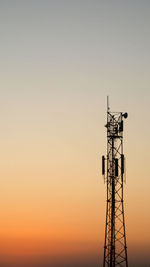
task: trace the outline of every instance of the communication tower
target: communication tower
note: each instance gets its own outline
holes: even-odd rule
[[[113,267],[117,266],[128,267],[127,251],[126,238],[125,228],[124,207],[124,203],[123,190],[125,179],[125,158],[123,152],[123,140],[124,120],[128,117],[128,113],[118,112],[111,112],[109,106],[109,99],[107,96],[107,123],[105,126],[107,129],[107,154],[106,158],[102,155],[102,173],[104,176],[104,180],[107,185],[107,194],[106,217],[105,233],[104,252],[103,267]],[[106,168],[106,174],[105,171],[105,166]]]

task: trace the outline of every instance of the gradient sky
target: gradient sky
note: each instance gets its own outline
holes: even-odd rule
[[[101,173],[101,155],[106,153],[106,130],[104,126],[106,119],[106,96],[110,95],[110,108],[115,111],[127,111],[130,117],[125,121],[124,143],[124,151],[126,156],[127,174],[127,182],[125,188],[125,209],[128,251],[130,267],[150,267],[150,206],[150,166],[149,162],[150,140],[150,127],[149,123],[150,101],[150,1],[146,0],[115,1],[85,0],[0,0],[0,178],[0,267],[98,267],[102,266],[106,200],[106,190]]]

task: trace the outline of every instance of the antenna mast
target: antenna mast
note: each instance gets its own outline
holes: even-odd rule
[[[128,267],[127,251],[126,240],[125,226],[124,209],[123,196],[124,174],[124,165],[123,142],[123,130],[124,118],[126,119],[128,117],[128,113],[116,112],[111,112],[109,106],[109,98],[107,95],[107,123],[105,126],[107,129],[107,157],[102,156],[102,173],[105,178],[105,165],[107,165],[106,170],[107,195],[106,216],[105,235],[103,267],[113,267],[117,266]]]

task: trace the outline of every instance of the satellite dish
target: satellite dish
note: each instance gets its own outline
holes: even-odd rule
[[[124,113],[123,116],[125,119],[128,117],[128,113]]]

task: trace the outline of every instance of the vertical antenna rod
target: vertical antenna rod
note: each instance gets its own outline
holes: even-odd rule
[[[107,96],[107,113],[109,110],[109,96]]]
[[[125,226],[124,209],[123,196],[124,174],[124,165],[123,142],[123,127],[124,119],[128,118],[128,113],[116,112],[110,112],[109,103],[109,98],[107,95],[107,123],[105,126],[107,129],[107,154],[106,161],[104,155],[102,158],[102,173],[105,177],[105,161],[107,166],[106,169],[107,197],[106,214],[105,237],[104,248],[104,252],[103,267],[113,267],[117,266],[128,267],[127,251],[126,240]]]

